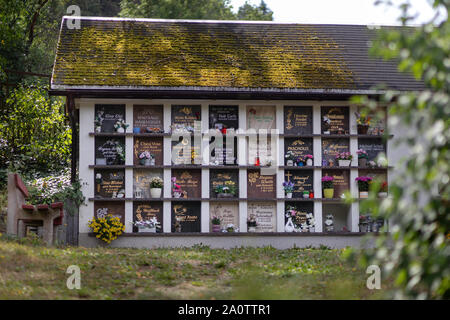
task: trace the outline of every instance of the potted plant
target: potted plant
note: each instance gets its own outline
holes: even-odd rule
[[[117,156],[115,161],[116,163],[116,164],[120,165],[125,163],[125,148],[119,141],[115,141],[116,147]]]
[[[95,132],[100,133],[101,131],[103,120],[102,114],[99,113],[96,117],[94,122],[95,126]]]
[[[129,124],[125,123],[125,121],[121,119],[114,124],[114,127],[117,133],[125,133],[127,128],[128,128]]]
[[[333,198],[334,193],[334,189],[333,182],[334,178],[335,177],[326,175],[327,176],[322,177],[323,189],[324,197],[327,198]]]
[[[152,156],[149,151],[145,151],[140,153],[139,158],[140,165],[144,165],[147,166],[151,165],[151,162]]]
[[[356,119],[357,125],[357,130],[358,134],[362,134],[363,135],[367,134],[368,130],[370,126],[370,121],[371,119],[372,118],[361,115],[359,112],[355,112]]]
[[[368,157],[368,153],[363,149],[358,149],[356,153],[357,153],[358,157],[358,166],[361,167],[366,167],[367,165]]]
[[[294,189],[294,183],[290,181],[285,181],[284,183],[283,181],[283,186],[286,196],[286,198],[292,198],[292,193]]]
[[[157,177],[153,177],[150,182],[150,193],[152,198],[160,198],[161,196],[163,184],[163,180],[161,178]]]
[[[303,198],[309,198],[309,194],[310,192],[305,190],[304,192],[303,190]]]
[[[388,195],[388,185],[386,181],[385,181],[381,184],[380,189],[380,191],[378,193],[378,197],[381,198],[386,198]]]
[[[125,226],[121,222],[119,217],[115,217],[109,214],[105,216],[101,217],[97,217],[92,220],[88,221],[88,225],[93,231],[97,239],[103,240],[108,244],[122,234],[125,230]]]
[[[304,157],[302,156],[298,156],[296,160],[296,165],[299,166],[303,166],[305,165],[305,161],[306,161]]]
[[[138,232],[145,232],[156,233],[158,228],[160,228],[160,224],[157,220],[156,217],[154,217],[148,220],[143,220],[134,222],[134,227],[135,225],[138,229]]]
[[[172,177],[171,179],[172,183],[172,193],[174,198],[180,198],[182,194],[182,190],[180,185],[176,183],[176,177]]]
[[[248,232],[254,232],[256,231],[257,223],[256,218],[254,214],[250,214],[250,217],[248,217],[247,222],[247,226]]]
[[[314,159],[313,155],[309,154],[308,154],[306,155],[305,156],[306,162],[306,166],[313,166],[313,157]]]
[[[366,176],[360,176],[354,179],[358,182],[359,196],[361,198],[368,198],[368,193],[370,184],[373,179],[372,177]]]
[[[225,232],[237,232],[238,230],[239,229],[235,227],[234,224],[228,224],[224,230],[222,231]]]
[[[323,116],[322,121],[323,130],[323,134],[330,134],[331,122],[331,120],[327,117],[329,116]]]
[[[296,159],[295,155],[293,151],[288,151],[285,155],[286,162],[286,166],[293,166],[294,164],[294,160],[296,160]]]
[[[368,232],[368,227],[367,216],[361,215],[359,217],[359,231],[362,232]]]
[[[343,153],[338,153],[336,156],[336,160],[337,160],[340,167],[346,167],[350,166],[353,155],[349,152],[341,152]]]
[[[212,232],[220,232],[221,230],[221,219],[219,217],[215,216],[214,215],[211,221],[212,223]]]

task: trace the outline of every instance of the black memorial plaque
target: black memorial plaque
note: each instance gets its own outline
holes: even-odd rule
[[[358,149],[364,149],[368,154],[368,161],[375,161],[377,157],[380,153],[382,153],[386,154],[386,145],[382,138],[371,138],[367,139],[361,138],[362,139],[358,139]]]
[[[322,133],[328,131],[332,134],[349,134],[349,107],[321,107],[321,113]],[[330,124],[327,124],[326,118]]]
[[[285,181],[290,181],[294,183],[293,198],[303,198],[303,191],[307,191],[312,192],[313,190],[313,170],[285,170]]]
[[[293,153],[295,157],[304,156],[308,154],[314,155],[313,154],[313,142],[312,138],[285,138],[285,153],[286,155],[289,150]]]
[[[160,228],[156,228],[157,232],[162,232],[163,220],[163,202],[133,202],[133,222],[149,220],[155,218],[160,224]],[[137,232],[138,228],[133,225],[133,232]]]
[[[232,197],[236,198],[239,197],[239,187],[238,178],[239,174],[238,170],[215,170],[211,169],[210,172],[210,197],[215,198],[218,196],[214,189],[218,186],[226,186],[231,187],[235,189],[235,195]]]
[[[313,122],[312,117],[312,107],[294,106],[285,106],[284,111],[284,133],[289,134],[308,135],[313,133],[312,126]]]
[[[322,166],[327,167],[338,167],[338,160],[336,160],[336,156],[338,153],[349,152],[350,149],[349,144],[349,139],[344,138],[336,139],[329,138],[325,139],[322,139]]]
[[[112,138],[108,137],[95,137],[95,157],[97,165],[125,165],[125,138],[123,137]]]
[[[172,202],[172,212],[171,216],[172,226],[172,232],[201,232],[201,206],[200,202]]]
[[[117,105],[95,104],[95,118],[101,122],[101,132],[105,132],[110,133],[115,132],[114,126],[117,121],[121,120],[125,121],[125,105]]]
[[[103,169],[97,169],[94,171],[95,181],[95,197],[102,198],[125,198],[125,170]]]
[[[194,128],[195,121],[201,121],[201,106],[197,105],[172,105],[172,111],[171,115],[172,125],[176,124],[181,125],[188,126]]]

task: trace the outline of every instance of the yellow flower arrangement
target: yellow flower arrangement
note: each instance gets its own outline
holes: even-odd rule
[[[120,218],[109,215],[105,216],[107,217],[101,218],[95,218],[89,221],[88,225],[93,231],[98,239],[102,240],[109,244],[119,236],[125,231],[125,226],[121,223]]]

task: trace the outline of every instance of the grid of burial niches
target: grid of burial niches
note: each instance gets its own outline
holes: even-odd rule
[[[95,105],[95,132],[91,133],[95,138],[95,158],[94,173],[95,179],[94,210],[96,216],[108,214],[120,216],[125,224],[125,201],[132,201],[133,222],[156,219],[163,227],[166,207],[165,203],[170,202],[170,232],[200,232],[202,228],[201,218],[209,217],[209,231],[213,217],[220,217],[221,229],[233,226],[237,232],[244,223],[238,214],[243,213],[256,222],[255,232],[296,231],[322,231],[322,226],[311,227],[307,222],[307,215],[314,215],[316,221],[323,222],[331,214],[333,218],[335,231],[354,229],[350,208],[340,201],[340,195],[351,188],[351,175],[360,170],[367,174],[387,174],[383,171],[356,167],[338,167],[335,158],[336,152],[355,151],[355,145],[368,151],[371,158],[375,153],[386,149],[382,139],[371,132],[363,136],[350,133],[350,107],[320,107],[319,114],[313,107],[297,106],[284,106],[281,115],[275,106],[245,106],[245,110],[240,110],[239,106],[208,105],[207,120],[202,118],[205,114],[200,105],[171,105],[170,129],[165,121],[163,105],[133,105],[133,121],[125,119],[125,105]],[[275,129],[282,119],[284,132],[279,141],[285,152],[272,155],[270,135],[266,142],[268,148],[260,150],[257,146],[260,138],[250,135],[243,140],[233,135],[239,127],[249,129]],[[205,145],[199,148],[194,134],[186,135],[186,131],[192,133],[203,119],[209,127],[233,138],[221,140],[214,137],[207,138],[206,145],[212,143],[215,147],[209,155],[209,163],[197,164]],[[326,174],[334,177],[334,196],[330,199],[322,199],[320,178]],[[268,158],[273,160],[277,155],[282,164],[276,174],[263,175],[259,169],[270,164],[261,162]],[[125,193],[126,171],[132,169],[133,189],[132,198],[127,198]],[[290,181],[294,184],[292,198],[286,199],[282,187],[283,181]],[[132,137],[132,157],[125,155],[127,137]],[[166,159],[174,153],[183,164],[179,166]],[[316,117],[320,117],[320,134],[313,126]],[[156,189],[158,178],[164,181],[166,186]],[[297,214],[293,222],[290,215],[293,211]],[[247,152],[237,152],[244,146]],[[133,226],[133,232],[143,230]],[[162,232],[163,228],[157,228],[156,232]],[[180,137],[173,138],[178,132]]]

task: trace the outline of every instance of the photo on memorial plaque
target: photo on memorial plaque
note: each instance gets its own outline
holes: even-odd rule
[[[120,218],[121,223],[125,225],[125,203],[123,202],[100,201],[95,201],[94,204],[94,217],[99,219],[104,218],[108,215],[112,215],[111,216]]]
[[[321,120],[322,134],[349,134],[349,107],[321,107]]]
[[[145,137],[134,137],[133,159],[134,165],[151,166],[158,166],[163,165],[163,138],[156,137],[152,138]]]
[[[313,170],[285,170],[285,181],[289,181],[294,183],[294,189],[292,193],[292,198],[314,198],[313,185]]]
[[[173,184],[177,184],[181,190],[179,192],[181,198],[190,198],[188,199],[197,198],[201,198],[201,170],[193,169],[195,170],[189,169],[191,170],[181,169],[172,169],[172,191],[174,191]]]
[[[349,170],[344,170],[335,169],[331,170],[323,170],[322,175],[324,176],[328,175],[333,177],[333,183],[334,193],[333,198],[341,198],[341,197],[345,192],[350,190],[350,174]]]
[[[163,224],[163,202],[133,202],[133,232],[146,232],[161,233]]]
[[[125,170],[107,169],[94,169],[95,183],[95,193],[94,191],[95,198],[125,198]]]
[[[164,133],[163,118],[163,105],[133,105],[133,133]]]
[[[95,137],[95,165],[125,165],[125,137],[110,138],[112,137]]]
[[[210,169],[210,198],[239,198],[239,170],[218,170]]]
[[[270,134],[270,130],[276,128],[276,110],[275,106],[247,106],[247,129],[256,129],[257,134],[259,129],[268,129]]]
[[[313,138],[285,138],[284,140],[285,148],[284,152],[285,164],[287,166],[311,166],[314,164],[313,157]]]
[[[220,225],[220,232],[225,231],[233,229],[234,232],[237,229],[239,229],[239,207],[238,203],[220,202],[210,202],[210,223],[209,228],[214,232],[218,232],[217,224],[213,224],[213,222],[220,222],[219,227]]]
[[[386,158],[386,144],[381,136],[380,138],[362,138],[358,139],[358,153],[361,154],[358,158],[362,157],[363,154],[367,161],[358,160],[360,167],[381,167],[386,163],[382,160]]]
[[[312,128],[313,123],[312,116],[312,107],[308,106],[284,106],[284,134],[309,135],[313,133]]]
[[[171,231],[175,233],[192,232],[201,232],[201,202],[190,202],[172,202],[171,217]]]
[[[118,123],[125,123],[125,105],[117,105],[95,104],[95,117],[94,122],[95,132],[100,133],[111,133],[118,132],[116,128]]]
[[[284,232],[315,232],[314,206],[314,202],[286,202],[285,207],[285,225]]]
[[[256,232],[276,232],[277,229],[276,224],[277,219],[276,218],[276,202],[248,202],[247,213],[248,219],[252,220],[256,220]]]
[[[340,138],[336,139],[330,138],[322,139],[322,167],[339,167],[339,161],[335,158],[339,153],[350,152],[350,144],[349,139],[345,138]]]
[[[193,130],[201,131],[201,105],[172,105],[171,118],[171,133],[184,133],[188,132],[191,133],[195,131]]]
[[[263,199],[274,198],[276,197],[276,174],[270,175],[261,175],[261,170],[248,170],[247,173],[248,184],[247,187],[247,198]]]
[[[148,170],[150,169],[133,169],[133,198],[138,199],[147,199],[151,198],[150,189],[150,182],[153,178],[157,177],[163,179],[163,171],[160,169]]]
[[[221,145],[214,145],[214,147],[211,151],[211,156],[210,161],[211,165],[232,165],[236,164],[237,154],[237,137],[234,137],[239,125],[238,116],[238,106],[223,106],[209,105],[209,128],[216,130],[222,134],[222,141]],[[216,137],[210,137],[210,144],[216,140]],[[229,144],[227,149],[227,143]]]

